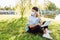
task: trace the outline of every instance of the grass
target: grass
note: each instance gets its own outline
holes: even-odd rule
[[[39,35],[35,35],[27,33],[26,33],[25,29],[26,25],[26,22],[27,18],[21,18],[17,19],[13,19],[4,21],[0,21],[0,40],[49,40],[45,38],[44,39],[41,35],[37,34]],[[49,29],[52,30],[51,36],[55,39],[53,40],[60,40],[60,24],[53,22],[51,22],[50,26],[49,24]]]

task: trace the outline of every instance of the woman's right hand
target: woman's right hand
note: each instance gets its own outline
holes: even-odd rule
[[[33,28],[37,25],[31,25],[28,27]]]

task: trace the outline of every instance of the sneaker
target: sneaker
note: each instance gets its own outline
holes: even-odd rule
[[[53,39],[48,33],[47,34],[43,34],[43,37],[50,39]]]

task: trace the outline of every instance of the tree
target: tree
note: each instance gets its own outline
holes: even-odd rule
[[[3,9],[0,5],[0,10],[13,10],[11,7],[5,6]]]
[[[57,8],[55,4],[48,0],[44,0],[44,9],[47,10],[56,10]]]
[[[51,2],[50,3],[48,6],[48,10],[56,10],[57,8],[55,4]]]
[[[6,6],[5,8],[4,6],[4,10],[13,10],[11,8]]]
[[[21,0],[18,2],[17,3],[13,9],[14,10],[17,12],[21,14],[21,18],[23,18],[24,8],[23,4],[24,6],[23,0]]]
[[[20,9],[21,17],[22,19],[24,14],[25,8],[25,4],[26,0],[21,0]]]
[[[50,1],[48,1],[47,5],[46,3],[47,9],[48,10],[56,10],[57,8],[55,4]]]
[[[0,5],[0,10],[4,10],[3,9]]]

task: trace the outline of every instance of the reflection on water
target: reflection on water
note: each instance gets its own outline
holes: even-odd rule
[[[56,15],[55,20],[60,20],[60,14],[58,15]]]

